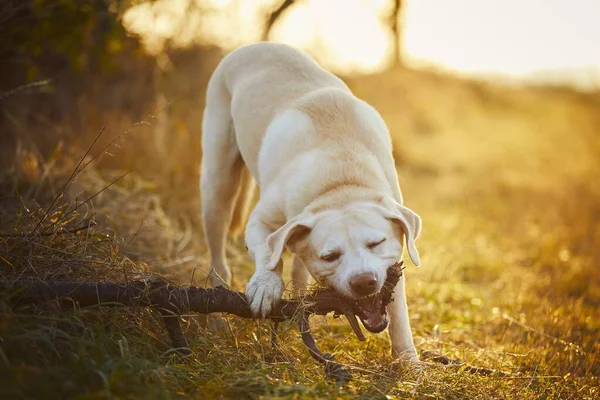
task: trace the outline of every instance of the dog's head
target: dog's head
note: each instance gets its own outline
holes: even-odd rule
[[[409,256],[415,265],[420,265],[419,255],[414,243],[421,230],[421,218],[411,210],[393,201],[389,201],[383,204],[367,203],[355,203],[343,209],[327,210],[316,213],[303,213],[290,220],[282,227],[268,237],[267,242],[272,254],[270,267],[274,268],[280,260],[283,251],[286,247],[302,260],[313,277],[347,298],[356,300],[355,307],[365,327],[372,332],[379,332],[387,327],[387,318],[377,299],[385,281],[387,269],[401,259],[405,242]]]

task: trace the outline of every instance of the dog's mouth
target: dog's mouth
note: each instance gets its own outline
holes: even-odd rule
[[[379,333],[386,329],[388,325],[388,317],[381,292],[373,295],[359,299],[353,301],[353,308],[354,312],[359,318],[366,329],[373,333]]]
[[[380,333],[388,327],[389,322],[386,307],[392,300],[393,291],[403,273],[403,262],[399,261],[389,267],[388,266],[386,279],[379,293],[357,299],[350,298],[333,289],[341,297],[345,298],[346,304],[352,306],[352,311],[361,321],[364,327],[369,331],[373,333]],[[347,317],[355,322],[350,324],[358,336],[364,340],[364,336],[360,333],[360,329],[356,323],[356,319],[346,313]]]

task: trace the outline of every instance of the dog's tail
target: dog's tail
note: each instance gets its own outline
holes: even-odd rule
[[[229,232],[232,238],[237,239],[242,232],[243,232],[248,219],[249,213],[254,200],[254,196],[256,184],[254,179],[250,173],[247,167],[244,166],[242,170],[239,186],[239,192],[235,203],[234,210],[229,228]]]

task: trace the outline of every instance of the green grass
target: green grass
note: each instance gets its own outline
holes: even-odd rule
[[[184,359],[172,353],[159,316],[150,309],[114,308],[59,309],[55,304],[14,308],[0,298],[0,398],[164,399],[177,398],[429,398],[536,399],[540,398],[593,399],[600,396],[600,273],[600,188],[596,183],[600,150],[596,121],[598,100],[567,93],[501,89],[407,71],[351,81],[354,91],[380,108],[394,132],[400,179],[407,204],[423,216],[424,230],[418,242],[423,267],[407,266],[407,289],[411,321],[418,350],[430,350],[479,366],[508,373],[484,376],[431,363],[414,369],[391,359],[387,334],[369,335],[365,343],[355,339],[346,321],[314,317],[313,333],[322,350],[333,353],[354,374],[354,381],[342,387],[324,379],[323,369],[310,358],[293,324],[282,325],[278,349],[270,348],[268,324],[224,316],[226,329],[218,330],[203,316],[185,316],[182,323],[194,354]],[[44,236],[0,237],[0,279],[37,278],[51,280],[122,282],[159,273],[181,283],[205,284],[207,259],[197,220],[197,196],[193,183],[177,190],[167,173],[155,178],[135,171],[107,189],[102,190],[125,171],[96,167],[94,163],[83,170],[41,224],[37,226],[52,197],[73,168],[76,157],[61,151],[42,161],[30,153],[20,153],[16,169],[2,176],[1,233],[57,232],[78,226],[92,217],[98,224],[85,232]],[[230,243],[229,254],[238,288],[243,288],[253,269],[241,243]],[[96,192],[102,192],[87,205],[71,211]],[[387,93],[376,90],[385,78]]]

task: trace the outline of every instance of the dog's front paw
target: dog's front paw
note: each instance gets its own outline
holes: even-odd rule
[[[272,271],[261,271],[254,274],[251,278],[246,289],[246,297],[253,315],[263,318],[267,317],[273,308],[280,301],[284,288],[284,281],[279,273]]]
[[[392,357],[397,360],[408,363],[413,363],[417,364],[421,362],[420,361],[415,348],[414,347],[410,349],[406,349],[392,348]]]

